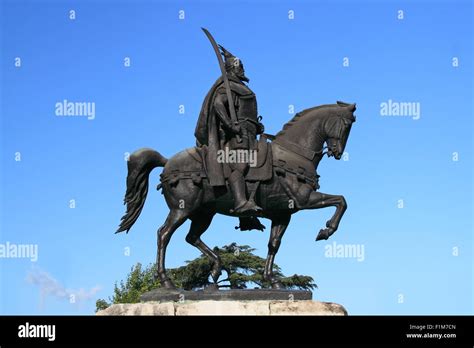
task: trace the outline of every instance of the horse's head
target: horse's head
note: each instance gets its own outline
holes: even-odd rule
[[[329,117],[324,124],[325,137],[325,141],[327,145],[327,153],[328,157],[334,156],[335,159],[339,160],[344,152],[351,128],[352,124],[357,120],[353,114],[356,109],[356,104],[349,104],[337,101],[338,108],[337,106],[335,113]]]

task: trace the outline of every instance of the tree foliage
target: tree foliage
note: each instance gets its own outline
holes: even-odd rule
[[[254,249],[246,245],[242,246],[232,243],[221,248],[215,247],[214,251],[221,257],[223,274],[217,284],[220,289],[245,289],[252,286],[256,288],[271,287],[263,278],[263,273],[265,265],[265,259],[253,254]],[[141,294],[161,286],[160,281],[154,279],[155,269],[154,263],[145,268],[139,263],[132,267],[125,281],[115,284],[113,296],[108,301],[101,299],[96,301],[96,310],[103,310],[112,304],[123,303],[139,303]],[[168,275],[177,287],[187,290],[194,290],[204,288],[212,283],[210,276],[213,263],[202,253],[198,258],[191,261],[187,261],[185,266],[166,270]],[[294,289],[311,290],[317,287],[312,277],[296,274],[288,277],[284,276],[279,266],[274,264],[274,275],[279,278],[286,289]]]

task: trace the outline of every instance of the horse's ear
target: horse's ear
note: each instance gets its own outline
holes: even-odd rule
[[[337,105],[341,106],[342,107],[348,107],[348,110],[352,112],[356,110],[356,105],[355,103],[351,104],[340,101],[337,101]]]

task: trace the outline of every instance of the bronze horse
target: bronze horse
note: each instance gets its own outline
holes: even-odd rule
[[[344,196],[318,192],[318,176],[316,170],[320,161],[325,154],[338,160],[342,157],[352,125],[355,120],[354,112],[356,108],[355,104],[337,103],[307,109],[295,115],[272,139],[273,166],[271,178],[260,183],[255,195],[255,200],[263,209],[258,216],[270,219],[272,223],[265,268],[263,276],[275,289],[282,288],[282,283],[273,275],[273,263],[284,233],[289,223],[292,214],[302,209],[317,209],[333,206],[337,207],[335,213],[326,223],[326,227],[320,230],[316,240],[327,240],[338,228],[341,219],[347,207]],[[213,218],[216,213],[232,216],[232,196],[227,187],[220,191],[210,186],[205,176],[199,180],[192,176],[182,177],[175,182],[165,181],[161,184],[164,196],[170,211],[164,224],[157,231],[157,274],[164,288],[175,288],[173,284],[166,274],[165,263],[166,248],[173,233],[188,219],[192,221],[186,241],[197,248],[213,262],[211,276],[216,283],[220,275],[222,266],[219,256],[201,240],[201,236],[209,227]],[[139,217],[147,195],[149,175],[155,167],[164,167],[164,174],[170,168],[178,168],[181,173],[203,173],[203,164],[196,156],[196,151],[184,150],[168,160],[155,150],[145,148],[136,151],[131,155],[128,164],[127,189],[124,202],[127,208],[117,232],[128,231]]]

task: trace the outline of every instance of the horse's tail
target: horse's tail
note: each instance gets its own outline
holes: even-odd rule
[[[127,187],[124,202],[126,205],[126,213],[121,219],[121,223],[116,233],[126,231],[127,233],[139,217],[145,202],[148,191],[149,175],[152,170],[157,167],[162,167],[166,164],[168,160],[155,150],[147,148],[142,148],[131,154],[128,163]]]

